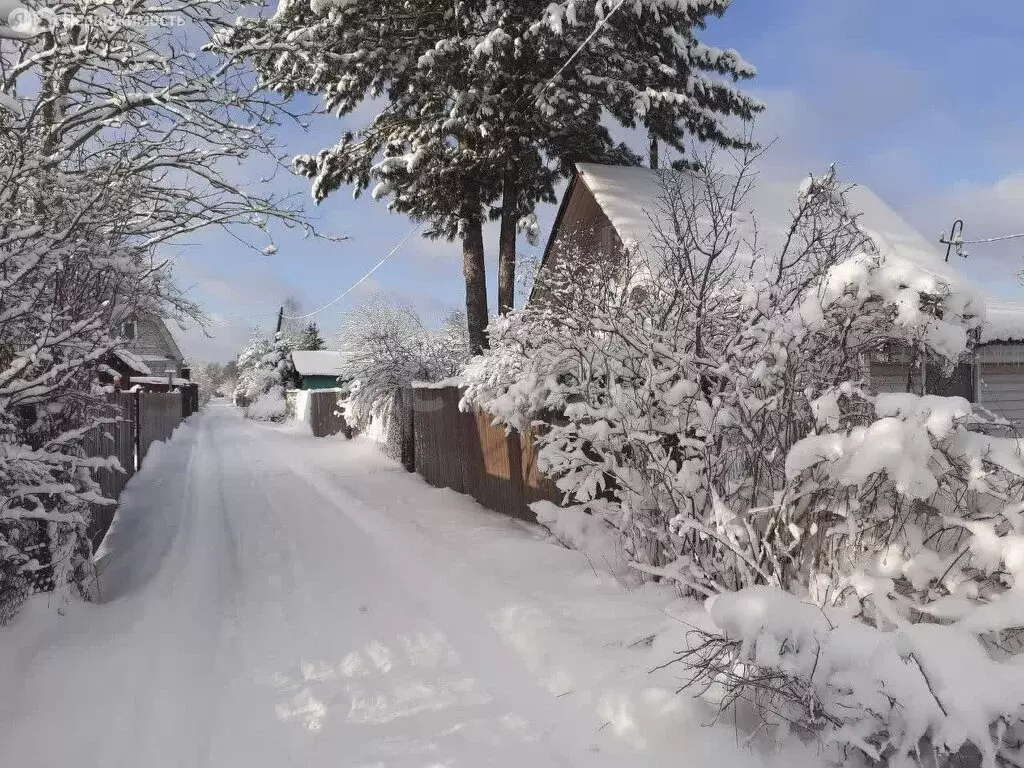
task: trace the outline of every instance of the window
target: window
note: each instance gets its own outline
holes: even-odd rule
[[[136,320],[132,319],[121,323],[117,334],[121,339],[128,340],[133,340],[136,338],[137,328]]]

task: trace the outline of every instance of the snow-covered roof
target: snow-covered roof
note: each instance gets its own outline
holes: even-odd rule
[[[298,374],[304,376],[340,376],[343,372],[342,368],[345,356],[340,352],[331,350],[303,351],[292,351],[292,360]]]
[[[152,376],[134,376],[129,378],[131,384],[167,385],[168,377]],[[189,380],[177,377],[171,377],[172,385],[177,386],[184,386],[191,383]]]
[[[986,305],[986,319],[981,331],[981,343],[1006,342],[1019,342],[1024,343],[1024,304],[1016,304],[1007,302],[989,301]]]
[[[643,249],[658,242],[658,211],[664,208],[665,174],[675,174],[680,172],[637,167],[579,163],[577,169],[580,179],[585,183],[625,244]],[[847,198],[853,211],[861,214],[860,223],[890,263],[904,262],[931,274],[938,282],[957,286],[961,292],[977,295],[981,304],[980,293],[966,278],[946,262],[942,253],[904,220],[887,204],[867,187],[857,185],[850,190]],[[746,227],[753,234],[755,221],[758,242],[770,251],[781,247],[790,221],[800,183],[799,178],[791,181],[758,181],[744,200],[743,209],[737,212],[741,227]]]
[[[112,350],[113,355],[115,356],[134,371],[143,375],[150,375],[152,372],[148,365],[140,358],[127,350],[122,348]]]

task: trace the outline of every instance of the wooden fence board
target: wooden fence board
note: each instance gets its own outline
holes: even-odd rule
[[[327,391],[322,392],[313,390],[309,392],[310,402],[310,423],[313,435],[318,438],[342,433],[348,433],[348,428],[339,403],[339,397],[337,392]]]
[[[479,411],[462,412],[458,409],[463,392],[457,387],[417,388],[412,391],[414,421],[415,469],[431,486],[448,488],[472,496],[485,507],[524,520],[536,520],[528,504],[543,499],[558,502],[561,496],[554,484],[536,469],[536,446],[532,435],[521,436],[516,430],[506,435],[504,428],[492,425],[492,416]]]
[[[199,410],[199,392],[197,384],[193,383],[181,387],[182,397],[182,418],[186,419],[195,413]]]
[[[521,471],[523,479],[523,489],[524,503],[528,505],[536,501],[545,500],[560,503],[562,499],[562,494],[553,480],[544,475],[537,465],[537,458],[538,448],[536,444],[536,435],[532,429],[527,429],[520,434],[520,443]]]
[[[113,410],[109,416],[119,421],[95,429],[86,437],[84,444],[86,455],[92,458],[116,457],[123,471],[108,469],[97,470],[94,475],[103,496],[117,502],[126,484],[136,471],[135,453],[136,449],[136,413],[137,393],[117,392],[106,397]],[[89,528],[89,535],[95,547],[101,541],[112,521],[116,504],[94,505]]]
[[[138,461],[140,466],[153,442],[168,439],[181,421],[183,412],[182,405],[183,398],[181,392],[163,393],[139,392],[139,414]]]

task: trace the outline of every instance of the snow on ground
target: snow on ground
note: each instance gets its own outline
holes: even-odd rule
[[[430,488],[385,457],[370,441],[317,440],[298,431],[243,421],[234,408],[213,405],[188,421],[167,444],[156,445],[131,483],[101,553],[103,604],[71,604],[60,617],[38,596],[0,638],[0,765],[158,768],[328,766],[517,766],[707,766],[814,765],[814,751],[760,757],[740,746],[730,725],[707,726],[713,713],[684,695],[673,695],[682,671],[647,672],[680,645],[691,610],[652,589],[629,592],[586,557],[553,544],[540,529],[485,511],[463,495]],[[642,640],[660,632],[652,647]]]

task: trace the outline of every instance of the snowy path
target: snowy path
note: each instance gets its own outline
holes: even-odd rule
[[[99,606],[76,604],[61,618],[37,603],[1,638],[0,765],[159,768],[330,766],[513,766],[521,768],[663,764],[634,733],[635,706],[628,694],[594,685],[619,659],[589,652],[615,643],[633,618],[639,637],[660,614],[638,595],[609,600],[620,591],[567,552],[542,541],[524,526],[489,514],[449,492],[432,490],[360,442],[324,441],[244,422],[233,408],[211,406],[147,459],[147,469],[130,484],[109,541],[111,551],[101,582],[107,602]],[[720,748],[731,747],[732,734],[712,737],[695,722],[687,763],[720,766]],[[679,698],[655,701],[674,731],[681,731]],[[550,594],[551,579],[563,581],[564,595]],[[755,760],[737,752],[730,763]]]

